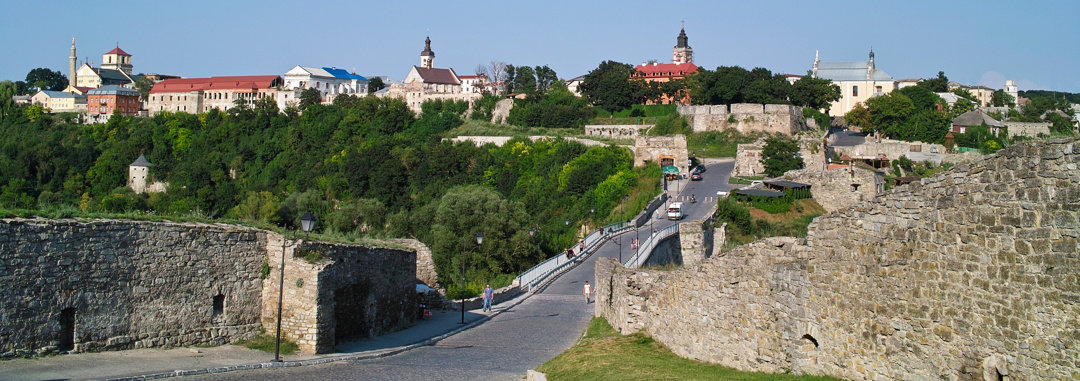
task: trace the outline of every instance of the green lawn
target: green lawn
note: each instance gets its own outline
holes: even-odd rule
[[[621,336],[602,318],[594,318],[590,323],[583,338],[573,347],[535,369],[545,373],[548,379],[555,380],[833,380],[835,378],[747,372],[743,372],[722,366],[678,357],[663,345],[642,333]]]

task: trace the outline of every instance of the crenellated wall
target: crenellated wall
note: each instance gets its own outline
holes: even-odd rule
[[[105,220],[1,219],[0,224],[0,316],[0,357],[54,353],[200,345],[219,345],[254,336],[262,329],[271,334],[276,328],[277,278],[281,255],[281,234],[233,225]],[[416,252],[338,244],[304,243],[302,248],[315,248],[326,253],[327,260],[313,265],[291,256],[297,242],[290,240],[286,252],[286,284],[283,335],[300,341],[301,349],[309,352],[333,350],[337,324],[342,324],[334,313],[336,305],[355,304],[353,300],[334,299],[337,291],[358,283],[371,284],[364,296],[374,307],[349,322],[373,327],[357,337],[365,337],[408,325],[415,316]]]
[[[770,238],[714,255],[699,266],[668,272],[624,269],[613,261],[598,260],[596,313],[624,333],[643,329],[680,355],[746,370],[830,375],[855,380],[890,379],[996,379],[999,374],[1014,380],[1080,378],[1080,164],[1080,138],[1021,143],[969,164],[959,164],[949,171],[887,192],[877,198],[815,219],[806,239]]]

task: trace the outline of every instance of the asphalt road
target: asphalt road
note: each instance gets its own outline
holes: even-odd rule
[[[443,340],[433,346],[421,347],[396,355],[378,359],[336,362],[320,365],[290,368],[264,369],[188,377],[187,380],[238,380],[261,379],[290,380],[344,380],[367,379],[392,380],[521,380],[528,370],[536,367],[571,347],[582,333],[593,314],[593,304],[586,304],[582,291],[584,281],[594,281],[594,262],[601,257],[618,257],[621,247],[624,262],[630,257],[629,239],[638,233],[643,240],[653,228],[646,224],[639,232],[629,231],[603,245],[582,264],[564,274],[527,300],[480,325]],[[734,164],[733,160],[708,162],[702,181],[684,181],[670,191],[681,191],[685,198],[694,193],[699,201],[694,204],[684,203],[687,219],[701,218],[712,208],[717,190],[730,190],[727,180]],[[656,229],[676,223],[665,218],[652,221]]]

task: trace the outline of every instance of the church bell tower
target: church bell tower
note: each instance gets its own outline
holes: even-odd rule
[[[680,29],[680,33],[677,38],[677,43],[673,50],[673,64],[692,63],[692,49],[688,44],[688,40],[684,26]]]
[[[421,63],[420,67],[430,69],[433,67],[433,60],[435,55],[431,48],[431,41],[429,35],[425,41],[425,49],[421,53],[420,57],[421,59]]]

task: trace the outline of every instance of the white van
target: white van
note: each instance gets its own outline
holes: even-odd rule
[[[675,202],[668,205],[668,209],[667,216],[669,220],[681,220],[683,216],[682,211],[682,206],[683,206],[682,202]]]

